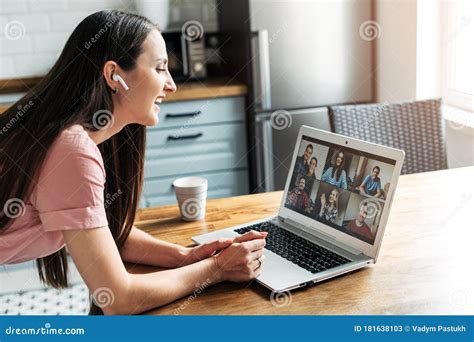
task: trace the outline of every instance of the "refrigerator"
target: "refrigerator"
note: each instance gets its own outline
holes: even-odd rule
[[[325,0],[291,0],[281,1],[259,0],[226,0],[221,3],[219,20],[220,28],[229,33],[233,43],[224,56],[235,77],[249,85],[248,105],[249,143],[251,172],[250,176],[251,192],[264,192],[284,189],[298,132],[302,124],[330,131],[327,106],[334,104],[365,103],[373,101],[373,41],[364,36],[363,27],[372,21],[372,0]]]

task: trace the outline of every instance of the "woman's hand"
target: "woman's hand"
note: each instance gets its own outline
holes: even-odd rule
[[[219,253],[222,250],[228,247],[235,242],[242,242],[266,237],[267,233],[260,233],[255,231],[251,231],[243,235],[235,238],[223,238],[215,240],[199,245],[195,247],[185,248],[184,246],[184,251],[182,251],[183,259],[179,266],[183,266],[197,262],[208,258]]]
[[[220,274],[222,280],[237,281],[247,281],[257,277],[261,272],[262,266],[265,260],[264,252],[265,238],[269,233],[252,231],[234,239],[234,243],[215,256],[214,256],[218,271]]]
[[[321,196],[321,203],[322,207],[324,207],[326,203],[326,197],[324,193],[322,193]]]
[[[187,248],[184,253],[184,261],[181,266],[191,264],[208,258],[218,253],[222,250],[230,246],[234,241],[234,239],[229,239],[221,238],[223,239],[214,240],[200,245],[195,247]]]

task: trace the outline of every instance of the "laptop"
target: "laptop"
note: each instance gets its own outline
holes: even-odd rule
[[[278,293],[314,284],[376,263],[404,157],[403,151],[324,131],[306,126],[302,126],[299,132],[280,207],[277,215],[256,221],[193,237],[194,242],[200,244],[219,238],[233,238],[252,230],[269,232],[265,249],[266,260],[261,273],[256,280],[272,291]]]

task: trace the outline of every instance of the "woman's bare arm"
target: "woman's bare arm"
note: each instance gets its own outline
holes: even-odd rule
[[[217,251],[221,250],[229,246],[233,240],[221,239],[196,247],[186,247],[164,241],[154,237],[138,228],[133,227],[124,245],[120,251],[121,256],[124,261],[168,268],[173,268],[185,266],[207,258],[212,255]]]
[[[169,268],[173,268],[183,266],[185,259],[188,254],[188,248],[175,244],[170,243],[156,238],[145,232],[135,227],[133,227],[123,247],[121,248],[120,253],[123,260],[129,262]]]
[[[145,274],[129,274],[125,268],[108,226],[94,229],[62,231],[69,251],[82,277],[99,305],[106,314],[131,314],[140,313],[171,302],[188,294],[199,288],[214,284],[223,280],[244,281],[255,278],[261,272],[258,259],[263,260],[264,237],[254,232],[248,235],[249,240],[232,244],[217,256],[213,256],[192,264],[175,269]],[[103,306],[100,300],[101,292],[108,292],[109,300]]]

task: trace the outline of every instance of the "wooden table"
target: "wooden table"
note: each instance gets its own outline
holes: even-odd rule
[[[196,296],[183,298],[163,307],[152,310],[150,314],[175,314],[180,307],[179,314],[221,315],[316,314],[474,314],[474,223],[470,216],[474,214],[474,166],[448,170],[402,176],[396,193],[377,264],[305,289],[294,291],[290,297],[270,300],[271,292],[255,282],[245,283],[222,283],[208,288]],[[185,223],[180,220],[177,206],[171,206],[139,210],[137,226],[157,237],[171,242],[187,245],[192,244],[191,237],[200,234],[276,214],[283,192],[268,193],[214,200],[209,200],[205,221]],[[130,271],[134,273],[152,271],[150,267],[136,266]]]

